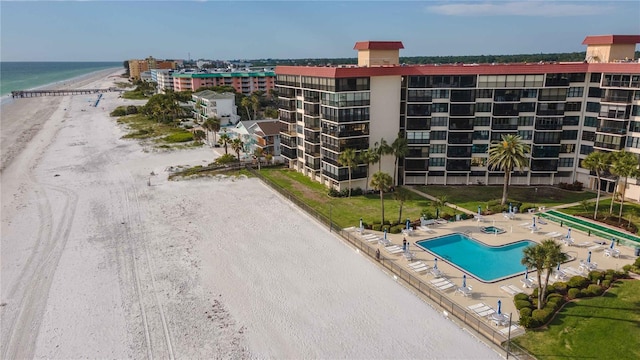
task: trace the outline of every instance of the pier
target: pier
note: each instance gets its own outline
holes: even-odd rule
[[[110,92],[122,92],[126,90],[124,90],[113,87],[103,89],[73,89],[51,90],[19,90],[11,92],[12,98],[26,98],[44,96],[58,96],[75,95],[92,94]]]

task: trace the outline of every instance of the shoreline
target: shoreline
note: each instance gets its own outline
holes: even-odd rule
[[[103,73],[115,73],[116,70],[121,68],[115,67],[101,70],[97,70],[70,78],[46,84],[26,89],[15,89],[11,91],[18,91],[23,90],[27,91],[34,90],[43,90],[47,89],[56,90],[60,90],[85,80],[100,76]],[[12,101],[17,99],[12,98],[10,91],[9,93],[4,95],[0,96],[0,106],[11,103]],[[128,81],[127,78],[123,80]],[[121,71],[124,73],[124,70]]]
[[[24,108],[42,112],[37,131],[21,140],[25,145],[0,174],[2,182],[1,292],[0,354],[2,358],[281,358],[500,358],[494,350],[446,318],[320,224],[257,179],[219,177],[184,181],[168,181],[170,166],[207,164],[218,154],[208,147],[168,152],[145,151],[138,141],[123,139],[124,131],[108,113],[115,107],[137,103],[106,92],[98,108],[91,106],[92,96],[60,96],[52,108],[40,98],[19,99]],[[114,79],[99,78],[96,84],[107,84]]]

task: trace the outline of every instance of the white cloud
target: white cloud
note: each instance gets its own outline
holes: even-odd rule
[[[554,1],[520,1],[516,2],[499,2],[453,3],[429,6],[426,8],[428,12],[453,16],[499,16],[503,15],[518,16],[540,16],[544,17],[561,16],[575,16],[594,15],[601,14],[609,9],[609,7],[579,3],[577,2],[565,3]]]

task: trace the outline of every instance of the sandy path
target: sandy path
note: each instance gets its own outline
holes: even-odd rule
[[[167,153],[145,152],[136,142],[121,140],[121,131],[107,114],[114,106],[130,103],[108,92],[97,109],[90,106],[91,96],[60,97],[58,106],[2,173],[1,301],[0,354],[3,359],[26,358],[457,358],[498,358],[496,353],[446,319],[292,205],[280,198],[256,179],[167,181],[167,166],[209,163],[215,155],[209,148]],[[90,86],[108,86],[112,80],[103,79]]]

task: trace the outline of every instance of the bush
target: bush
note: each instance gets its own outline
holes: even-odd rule
[[[520,213],[524,213],[528,212],[528,210],[533,208],[534,210],[536,207],[536,206],[532,204],[528,203],[523,203],[519,209]]]
[[[390,228],[390,233],[395,234],[401,233],[402,231],[405,227],[404,225],[395,225]]]
[[[539,326],[539,323],[536,321],[530,316],[521,316],[519,320],[519,324],[524,327],[527,328],[534,328]]]
[[[602,287],[605,288],[605,289],[610,287],[611,285],[611,280],[603,280],[602,283]]]
[[[531,316],[533,310],[531,308],[525,307],[519,310],[520,317],[527,316],[527,317]]]
[[[555,293],[563,295],[566,295],[567,291],[567,284],[563,282],[558,282],[553,284],[553,289]]]
[[[591,296],[599,296],[603,293],[603,289],[600,285],[592,284],[591,285],[590,284],[586,290],[585,288],[585,292]]]
[[[582,276],[574,276],[567,282],[567,286],[570,288],[576,288],[581,289],[586,287],[590,284],[589,279],[588,279]]]
[[[126,114],[128,115],[133,114],[137,114],[138,112],[138,107],[137,107],[134,105],[128,105],[126,109]]]
[[[517,300],[514,302],[516,309],[518,309],[519,310],[526,307],[527,308],[531,308],[532,305],[530,301],[526,300]]]
[[[632,267],[632,265],[628,264],[623,266],[623,270],[629,272],[627,271],[631,271]]]
[[[514,302],[518,300],[524,300],[528,301],[530,296],[524,293],[519,293],[514,296]]]
[[[164,142],[175,143],[179,143],[193,141],[193,135],[191,132],[185,131],[187,132],[177,132],[169,135],[163,138]]]
[[[119,106],[110,113],[110,116],[114,117],[118,117],[128,115],[124,106]]]
[[[592,283],[597,283],[598,280],[602,280],[603,278],[603,273],[599,271],[590,271],[588,275],[588,276]]]
[[[379,223],[374,223],[372,226],[372,230],[377,231],[381,231],[381,224]]]
[[[237,161],[236,157],[231,154],[224,154],[217,158],[215,161],[217,164],[225,164],[232,163]]]
[[[575,299],[580,297],[580,289],[575,288],[571,288],[568,290],[567,297],[570,299]]]
[[[558,184],[558,187],[562,189],[573,191],[582,191],[583,189],[583,183],[579,182],[580,181],[576,181],[573,183],[566,183],[562,182]]]
[[[536,322],[541,325],[546,323],[549,319],[551,317],[552,313],[546,309],[534,309],[532,313],[532,319]]]

